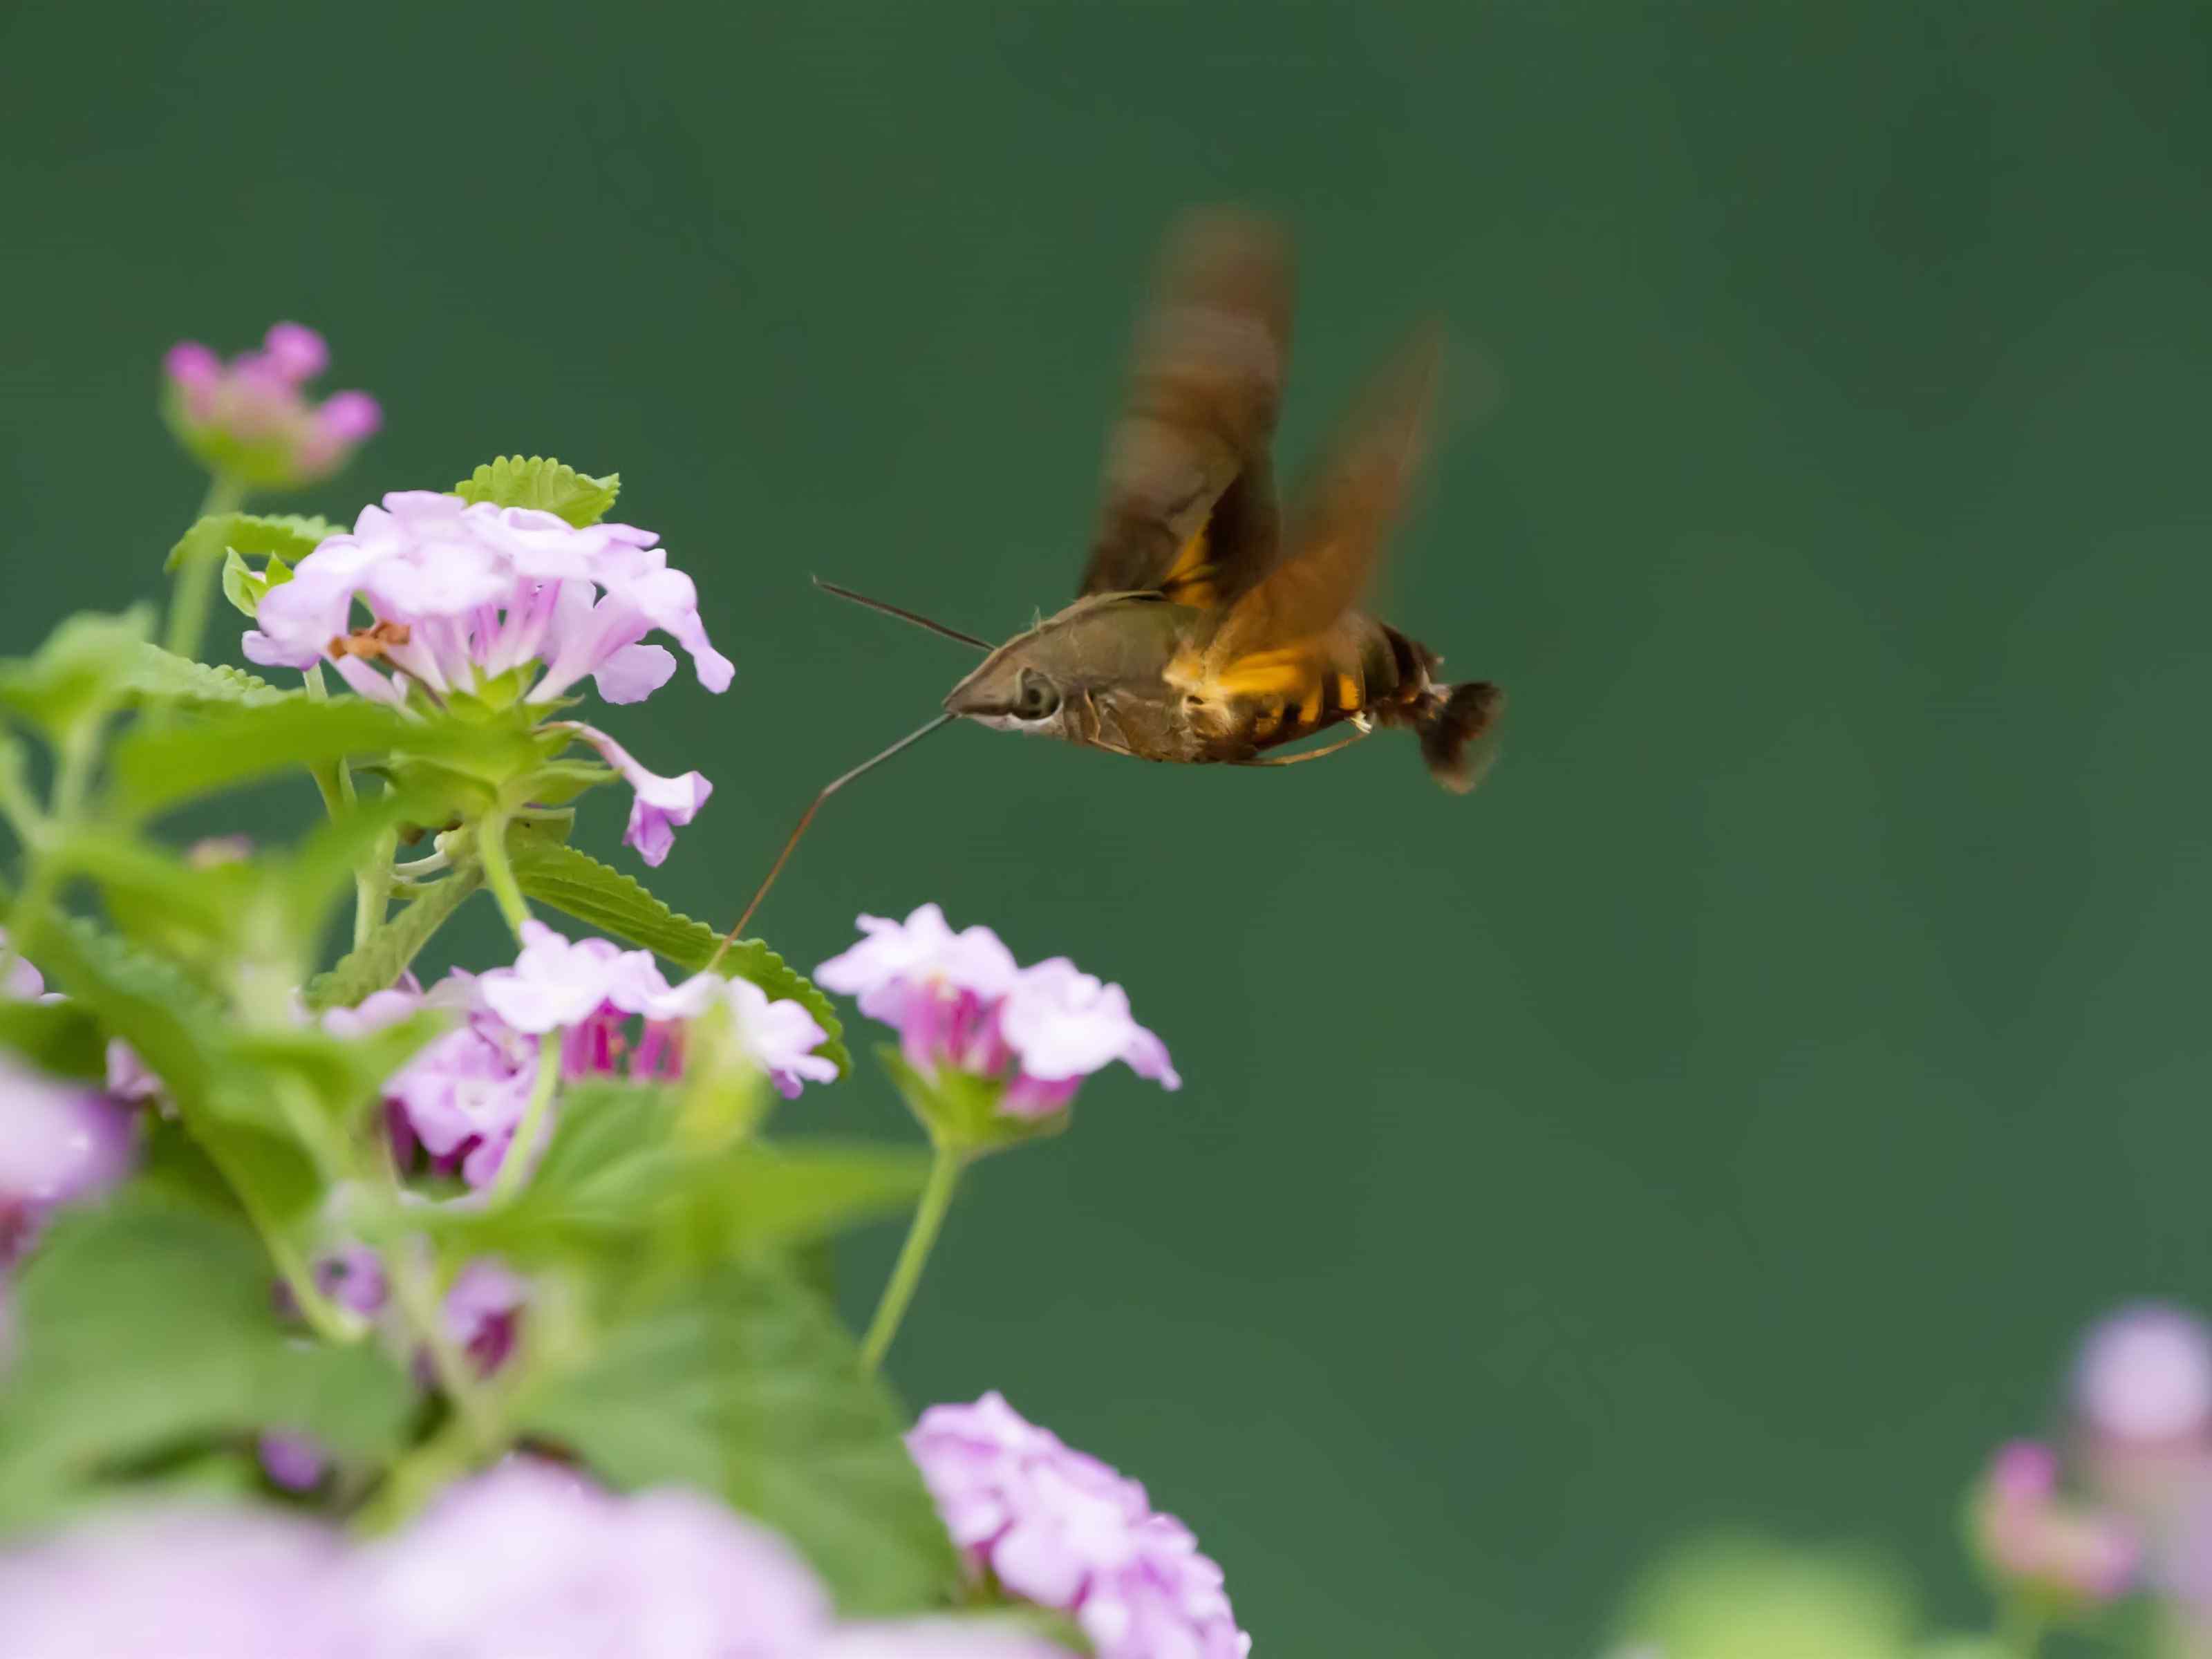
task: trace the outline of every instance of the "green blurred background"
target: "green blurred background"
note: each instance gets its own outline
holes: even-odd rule
[[[963,653],[809,591],[816,570],[998,635],[1070,596],[1136,291],[1164,220],[1192,200],[1247,198],[1285,212],[1302,242],[1304,296],[1284,441],[1295,460],[1418,313],[1441,309],[1469,346],[1457,421],[1400,544],[1386,613],[1513,697],[1507,759],[1474,799],[1441,795],[1401,738],[1288,773],[1170,771],[966,729],[939,738],[829,811],[761,925],[805,965],[922,900],[1125,983],[1189,1079],[1172,1097],[1115,1073],[1086,1092],[1072,1135],[981,1170],[933,1267],[893,1367],[915,1403],[989,1389],[1138,1475],[1198,1530],[1266,1655],[1587,1653],[1633,1567],[1687,1529],[1735,1517],[1805,1538],[1887,1537],[1954,1618],[1978,1605],[1954,1546],[1954,1498],[1991,1439],[2044,1420],[2071,1332],[2115,1297],[2212,1291],[2206,1011],[2207,393],[2212,387],[2212,14],[2202,7],[1206,4],[793,7],[15,7],[0,22],[0,504],[11,547],[0,650],[27,648],[61,610],[148,591],[200,487],[154,417],[159,354],[181,335],[240,349],[281,316],[328,331],[337,385],[373,389],[389,424],[351,472],[301,504],[343,516],[386,488],[442,487],[496,452],[541,452],[624,477],[623,515],[662,532],[740,677],[720,700],[689,680],[609,722],[650,764],[704,769],[719,791],[655,883],[682,909],[732,917],[817,783],[930,713]],[[868,1072],[791,1108],[787,1121],[908,1135],[888,1088]],[[844,1261],[850,1310],[864,1312],[896,1240],[879,1229]],[[479,963],[498,948],[488,908],[459,947]],[[622,810],[608,799],[585,839],[611,848]]]

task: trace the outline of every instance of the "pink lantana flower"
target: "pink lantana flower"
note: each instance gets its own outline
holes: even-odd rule
[[[340,391],[317,404],[306,392],[306,383],[325,372],[329,353],[319,333],[289,321],[270,328],[262,348],[226,362],[198,342],[180,342],[166,355],[164,365],[168,416],[181,441],[210,470],[265,489],[302,487],[335,473],[381,424],[381,410],[374,399],[362,391]]]
[[[52,1213],[65,1205],[93,1198],[127,1175],[135,1151],[131,1109],[97,1089],[48,1076],[25,1066],[11,1054],[0,1054],[0,1267],[5,1267],[27,1249]]]
[[[690,578],[669,566],[654,532],[617,523],[575,527],[553,514],[420,491],[392,493],[359,514],[353,532],[325,538],[258,603],[255,629],[243,635],[243,652],[255,664],[305,669],[325,659],[357,694],[404,708],[440,706],[457,696],[512,697],[536,706],[554,702],[588,677],[610,703],[641,702],[674,676],[675,655],[644,637],[657,629],[690,655],[699,683],[717,694],[732,684],[733,667],[708,641]],[[697,771],[668,778],[648,770],[605,733],[580,722],[556,726],[594,746],[631,786],[636,799],[625,839],[654,866],[665,860],[676,827],[690,823],[712,791]]]
[[[751,981],[703,973],[672,987],[648,951],[623,949],[605,939],[571,939],[535,919],[524,924],[524,943],[514,963],[477,976],[457,970],[426,994],[409,983],[372,995],[356,1008],[326,1012],[325,1027],[343,1036],[379,1029],[428,1006],[459,1014],[456,1028],[433,1040],[386,1082],[385,1092],[404,1164],[417,1143],[441,1169],[456,1170],[472,1188],[490,1185],[504,1162],[536,1085],[540,1039],[557,1036],[562,1080],[622,1074],[640,1081],[683,1076],[688,1026],[718,1006],[728,1010],[738,1046],[787,1098],[797,1097],[804,1083],[835,1080],[837,1063],[817,1052],[829,1036],[801,1003],[769,997]]]
[[[1251,1642],[1237,1626],[1218,1565],[1198,1551],[1192,1534],[1174,1517],[1152,1510],[1143,1486],[1026,1420],[994,1391],[968,1405],[938,1405],[924,1412],[907,1441],[949,1530],[977,1572],[988,1571],[1006,1592],[1026,1601],[1072,1613],[1100,1659],[1158,1659],[1169,1654],[1196,1659],[1242,1659]]]
[[[1053,958],[1023,969],[991,929],[975,925],[955,933],[936,904],[918,907],[904,922],[862,915],[860,943],[821,965],[815,976],[826,988],[855,996],[862,1012],[896,1030],[907,1062],[930,1076],[945,1067],[1003,1083],[999,1110],[1008,1116],[1034,1120],[1049,1117],[1067,1108],[1084,1078],[1117,1060],[1171,1091],[1181,1085],[1164,1045],[1156,1035],[1134,1022],[1124,989],[1082,972],[1066,958]]]
[[[2114,1515],[2070,1500],[2060,1492],[2060,1461],[2049,1446],[2018,1440],[1998,1449],[1984,1479],[1973,1508],[1974,1536],[1981,1557],[2000,1577],[2075,1602],[2099,1603],[2114,1599],[2130,1588],[2142,1566],[2142,1548],[2136,1532]]]
[[[528,1283],[494,1256],[470,1261],[456,1276],[445,1297],[441,1315],[447,1339],[465,1353],[483,1375],[489,1376],[499,1369],[513,1352],[529,1294]]]

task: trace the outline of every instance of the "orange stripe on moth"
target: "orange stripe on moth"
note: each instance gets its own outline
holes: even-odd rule
[[[1217,603],[1218,593],[1212,579],[1214,573],[1208,556],[1209,550],[1206,526],[1202,525],[1182,545],[1159,585],[1162,592],[1173,601],[1206,609]]]
[[[1360,686],[1355,678],[1348,674],[1339,674],[1336,683],[1339,710],[1347,714],[1357,713],[1361,705]]]
[[[1285,647],[1249,653],[1223,664],[1205,679],[1209,690],[1221,696],[1286,696],[1300,693],[1312,681],[1310,643],[1301,641]]]
[[[1195,574],[1206,562],[1206,528],[1202,525],[1183,544],[1163,580],[1163,586]]]
[[[1297,720],[1300,726],[1310,725],[1316,722],[1324,706],[1326,695],[1325,684],[1322,680],[1315,680],[1300,693]]]

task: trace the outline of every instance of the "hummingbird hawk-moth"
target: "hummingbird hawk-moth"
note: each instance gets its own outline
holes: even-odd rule
[[[1477,782],[1504,694],[1490,682],[1442,683],[1431,650],[1358,608],[1419,463],[1442,353],[1435,331],[1422,333],[1388,366],[1286,509],[1278,504],[1270,451],[1287,362],[1292,307],[1291,263],[1285,237],[1264,220],[1218,210],[1192,216],[1168,239],[1153,299],[1139,327],[1131,387],[1108,441],[1099,518],[1075,602],[1000,646],[841,587],[823,586],[987,651],[986,659],[947,693],[939,719],[830,784],[817,796],[731,937],[744,927],[823,800],[854,777],[936,728],[958,719],[1159,762],[1285,766],[1334,753],[1382,726],[1410,729],[1434,778],[1459,793]],[[1276,756],[1282,746],[1348,721],[1352,735],[1320,749]]]

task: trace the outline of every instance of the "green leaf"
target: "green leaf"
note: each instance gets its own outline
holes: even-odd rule
[[[60,872],[88,877],[100,887],[110,915],[127,925],[142,919],[155,925],[165,939],[181,930],[213,940],[228,939],[246,911],[255,878],[244,864],[197,868],[168,850],[125,832],[84,828],[55,848],[52,860]]]
[[[150,636],[153,612],[143,605],[120,615],[81,612],[64,621],[30,658],[0,662],[0,702],[55,736],[72,729],[88,716],[111,708],[124,694],[124,665]]]
[[[618,473],[594,478],[550,458],[502,457],[477,468],[471,476],[456,484],[453,492],[469,503],[489,501],[501,507],[520,507],[552,512],[579,529],[598,522],[612,507],[621,487]]]
[[[483,883],[482,867],[471,860],[426,890],[330,969],[308,981],[303,995],[312,1011],[354,1006],[371,994],[394,984],[438,930]]]
[[[511,861],[525,894],[617,939],[651,950],[680,969],[695,973],[704,969],[720,944],[720,935],[705,923],[678,915],[631,878],[570,847],[535,838],[515,837],[511,844]],[[737,940],[721,957],[718,969],[726,976],[750,979],[774,1000],[796,1000],[805,1006],[828,1036],[817,1052],[834,1060],[842,1073],[849,1070],[849,1057],[834,1006],[822,992],[760,940]]]
[[[215,1076],[214,1056],[207,1041],[223,1028],[223,1014],[218,1003],[168,963],[74,917],[54,921],[33,920],[34,931],[23,943],[54,986],[97,1014],[112,1033],[124,1038],[176,1097],[189,1103],[205,1100]]]
[[[341,532],[345,528],[317,516],[255,514],[236,512],[208,515],[197,521],[172,549],[164,568],[171,572],[195,559],[222,557],[227,550],[243,556],[268,555],[295,566],[326,538]]]
[[[125,691],[198,710],[234,707],[258,708],[305,699],[304,690],[285,690],[235,666],[201,663],[173,654],[152,643],[145,641],[124,659],[118,680]]]
[[[744,1244],[807,1245],[853,1226],[903,1212],[909,1207],[927,1181],[931,1159],[919,1150],[863,1142],[795,1138],[750,1144],[733,1159],[717,1192],[733,1235]]]
[[[357,754],[386,751],[405,737],[410,722],[398,711],[384,704],[353,699],[317,702],[302,698],[263,708],[233,709],[191,725],[131,732],[115,744],[112,768],[123,803],[141,812],[155,811],[296,766],[326,765]]]
[[[328,1117],[349,1131],[359,1128],[362,1116],[380,1103],[381,1086],[449,1022],[439,1013],[426,1012],[396,1024],[351,1036],[341,1036],[317,1029],[240,1030],[228,1035],[222,1047],[226,1058],[254,1067],[287,1073],[305,1085]]]
[[[106,1206],[64,1215],[21,1275],[15,1301],[15,1364],[0,1415],[0,1520],[20,1525],[49,1513],[113,1469],[210,1440],[281,1425],[307,1431],[344,1453],[381,1457],[398,1447],[415,1390],[401,1368],[369,1343],[343,1348],[303,1340],[273,1314],[269,1265],[252,1232],[237,1223],[129,1188]]]
[[[677,1234],[699,1259],[716,1262],[755,1248],[800,1246],[907,1207],[921,1188],[930,1164],[925,1153],[860,1142],[805,1139],[696,1145],[683,1091],[665,1085],[605,1081],[573,1085],[562,1093],[556,1131],[529,1183],[513,1202],[495,1208],[469,1202],[405,1215],[405,1224],[464,1238],[473,1249],[503,1251],[524,1260],[592,1252],[620,1238]]]
[[[95,1015],[83,1004],[66,1000],[52,1002],[24,1001],[0,996],[0,1045],[22,1055],[36,1068],[56,1076],[88,1079],[104,1079],[106,1072],[106,1036]]]
[[[522,1429],[573,1448],[602,1476],[629,1489],[672,1483],[705,1486],[788,1535],[823,1575],[844,1611],[860,1615],[913,1612],[945,1604],[959,1579],[959,1563],[901,1437],[902,1418],[880,1382],[861,1372],[852,1341],[829,1310],[780,1268],[732,1264],[688,1283],[680,1295],[605,1331],[592,1352],[568,1369],[539,1372],[516,1404]]]
[[[271,554],[261,572],[255,573],[234,549],[226,549],[221,584],[225,599],[246,618],[258,621],[258,602],[271,588],[292,580],[293,570],[280,556]]]
[[[322,767],[354,756],[392,754],[423,760],[446,781],[459,776],[502,781],[539,764],[544,747],[560,738],[533,736],[526,711],[506,711],[482,720],[415,718],[384,703],[349,697],[322,701],[303,698],[268,706],[227,709],[193,724],[155,731],[134,731],[115,744],[112,768],[123,805],[139,812],[161,811],[189,799],[297,766]]]

